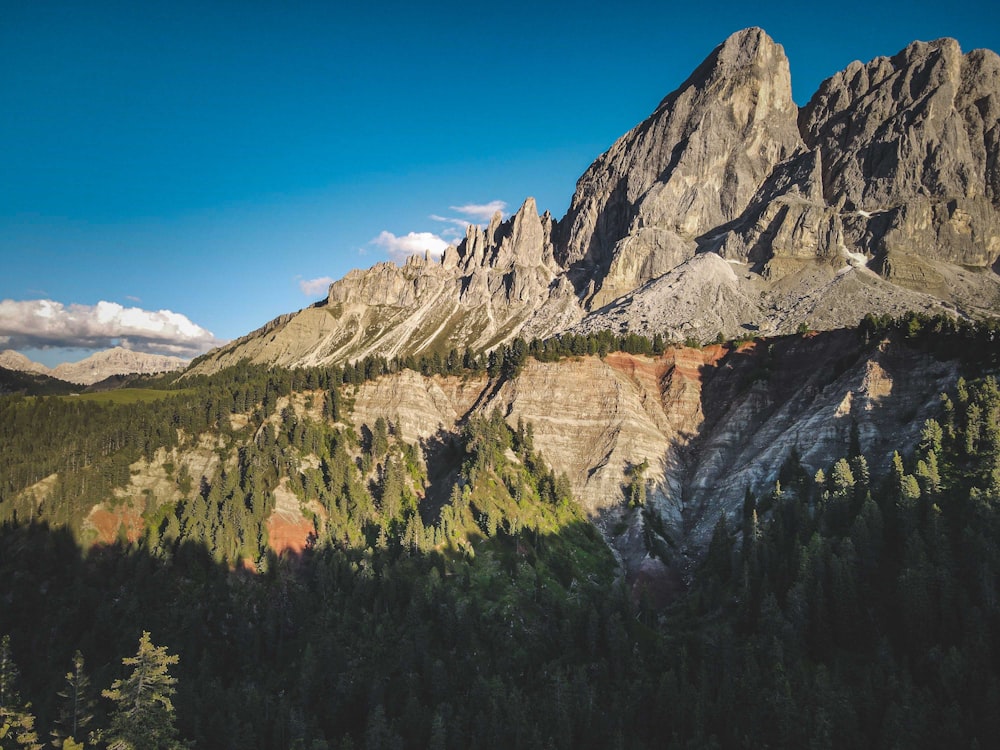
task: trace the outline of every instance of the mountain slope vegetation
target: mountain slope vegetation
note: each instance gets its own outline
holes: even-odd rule
[[[113,405],[47,397],[5,399],[1,423],[16,440],[26,439],[25,419],[38,428],[30,452],[49,462],[32,474],[15,460],[25,446],[4,453],[4,521],[0,535],[0,633],[10,634],[9,659],[20,666],[18,709],[44,737],[62,713],[62,682],[79,649],[91,684],[102,687],[128,675],[122,663],[144,631],[177,658],[176,731],[199,747],[607,747],[791,745],[935,747],[987,742],[998,736],[997,592],[1000,471],[1000,397],[995,378],[997,348],[987,331],[932,335],[934,321],[888,325],[913,346],[931,347],[942,357],[963,351],[967,379],[955,380],[913,444],[899,446],[887,472],[876,474],[857,443],[815,475],[790,461],[768,493],[746,493],[738,515],[719,514],[703,560],[666,604],[653,587],[627,586],[609,548],[573,500],[569,480],[547,468],[529,424],[509,424],[500,412],[469,414],[460,431],[434,445],[407,444],[384,418],[355,429],[350,419],[355,385],[406,363],[431,372],[435,360],[393,363],[375,360],[344,370],[280,371],[248,366],[169,387],[160,400]],[[96,498],[113,512],[115,491],[147,480],[152,465],[171,481],[118,517],[118,529],[105,541],[87,524]],[[277,505],[290,493],[310,522],[307,543],[278,555],[269,543]],[[527,364],[529,346],[493,357],[439,358],[438,368],[503,379]],[[95,697],[93,736],[74,738],[99,747],[108,742],[115,704]],[[597,337],[534,348],[558,359],[603,343]],[[642,483],[621,489],[623,499],[644,514]],[[47,472],[65,473],[42,499],[34,482]],[[653,343],[633,336],[610,345],[652,351]],[[205,452],[201,478],[182,467]],[[874,320],[870,334],[891,333]]]

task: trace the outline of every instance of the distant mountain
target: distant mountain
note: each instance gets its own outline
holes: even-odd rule
[[[25,373],[36,373],[45,374],[50,370],[46,366],[31,360],[27,357],[19,352],[12,350],[0,351],[0,367],[13,371]]]
[[[793,104],[788,62],[781,47],[759,28],[733,34],[645,119],[598,158],[579,180],[567,215],[557,222],[529,199],[507,221],[498,213],[485,230],[470,226],[462,243],[446,251],[439,262],[414,256],[401,268],[386,262],[333,283],[326,301],[281,318],[199,360],[194,370],[207,373],[246,358],[258,363],[299,366],[352,361],[368,355],[389,356],[488,348],[517,337],[546,337],[565,331],[626,330],[678,340],[793,331],[804,323],[817,330],[852,326],[867,313],[944,312],[975,318],[1000,310],[1000,124],[1000,56],[983,49],[963,55],[956,41],[915,42],[893,57],[853,64],[824,82],[805,108]]]
[[[188,361],[178,357],[150,354],[132,351],[119,347],[99,352],[75,363],[63,363],[52,369],[53,376],[71,382],[88,385],[104,380],[112,375],[137,374],[149,374],[179,370],[187,366]]]
[[[41,364],[34,362],[18,352],[9,349],[0,354],[0,367],[19,372],[43,374],[64,381],[81,385],[91,385],[117,375],[150,374],[180,370],[187,366],[189,361],[176,357],[135,352],[119,347],[99,352],[77,362],[59,364],[51,369]]]

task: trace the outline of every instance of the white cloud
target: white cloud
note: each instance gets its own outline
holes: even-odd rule
[[[0,336],[11,349],[39,348],[102,349],[117,345],[143,352],[172,354],[187,357],[196,356],[221,343],[211,332],[194,323],[182,314],[168,310],[150,311],[135,307],[126,308],[117,303],[102,301],[93,306],[74,304],[67,305],[48,299],[18,301],[8,299],[0,301]]]
[[[494,200],[484,204],[468,204],[460,206],[450,206],[450,209],[457,212],[484,222],[488,222],[497,211],[503,213],[507,206],[506,202],[499,200]]]
[[[328,276],[324,276],[308,280],[303,279],[299,281],[300,288],[303,294],[309,297],[314,297],[321,294],[326,294],[329,286],[333,283],[334,279]]]
[[[464,229],[471,223],[468,219],[440,216],[432,213],[429,218],[435,221],[450,223],[455,225]],[[446,231],[455,231],[450,229]]]
[[[383,231],[369,243],[382,247],[394,261],[403,261],[407,256],[428,252],[435,257],[439,257],[450,244],[439,236],[429,232],[412,232],[398,237],[389,231]]]

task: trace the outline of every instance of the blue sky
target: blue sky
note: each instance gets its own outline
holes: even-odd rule
[[[432,218],[480,220],[472,208],[500,201],[512,212],[529,194],[558,218],[567,209],[576,179],[596,156],[642,118],[730,33],[750,25],[761,26],[784,47],[791,64],[795,100],[802,106],[823,79],[855,60],[893,54],[913,40],[955,36],[965,50],[1000,47],[1000,13],[995,2],[803,3],[684,3],[510,3],[486,6],[462,3],[184,2],[65,2],[0,0],[0,349],[11,345],[50,365],[122,339],[135,348],[186,353],[238,336],[323,297],[322,284],[305,284],[387,259],[395,238],[426,232],[447,239],[459,226]]]

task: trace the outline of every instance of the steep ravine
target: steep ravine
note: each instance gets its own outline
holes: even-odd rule
[[[770,492],[786,459],[795,450],[810,476],[847,453],[853,430],[876,475],[885,471],[894,449],[912,445],[925,419],[937,412],[940,394],[957,378],[957,365],[901,344],[864,344],[856,331],[843,331],[752,342],[736,347],[675,348],[658,357],[614,353],[602,358],[591,356],[546,363],[530,360],[516,377],[501,383],[482,378],[426,377],[410,371],[385,376],[356,388],[353,419],[359,427],[384,416],[405,440],[429,446],[435,439],[456,431],[467,414],[500,409],[512,426],[520,419],[533,426],[535,444],[556,472],[565,472],[580,503],[619,554],[629,578],[683,575],[704,549],[721,512],[734,520],[748,487],[759,495]],[[647,504],[666,540],[655,545],[670,558],[667,565],[647,550],[644,513],[626,505],[626,470],[647,460]]]

